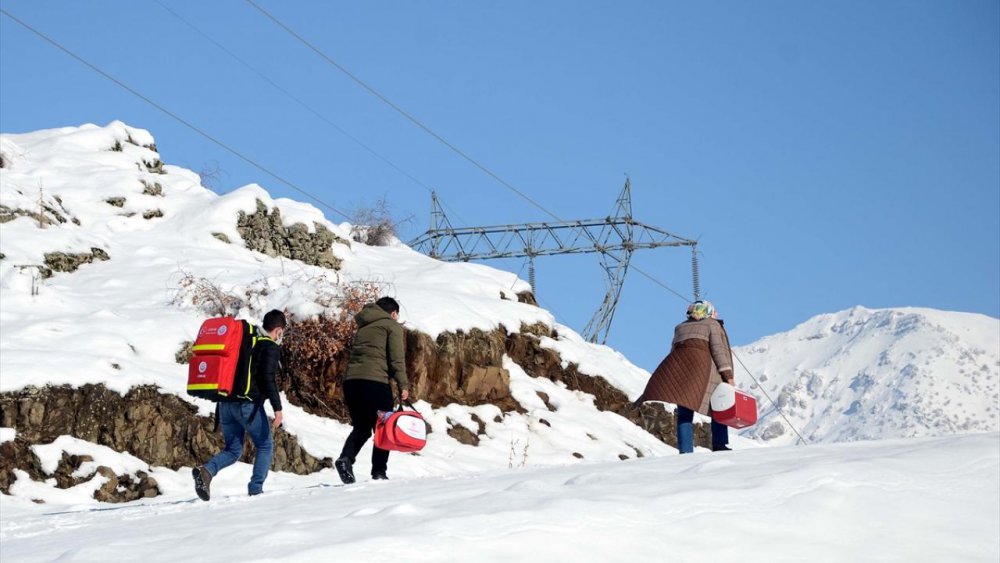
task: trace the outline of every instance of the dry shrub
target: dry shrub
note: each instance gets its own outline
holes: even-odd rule
[[[352,240],[371,246],[388,246],[394,239],[398,238],[397,234],[398,228],[404,221],[395,221],[391,214],[390,205],[383,196],[370,207],[363,207],[355,210],[350,220],[352,224]]]
[[[370,281],[348,283],[340,286],[341,290],[336,313],[299,321],[293,319],[283,339],[282,348],[288,359],[288,364],[294,364],[300,369],[312,371],[318,367],[325,368],[349,350],[357,327],[354,317],[366,304],[373,302],[380,297],[383,289],[381,283]]]
[[[382,293],[382,284],[374,282],[357,282],[339,286],[341,290],[339,304],[333,313],[304,320],[290,319],[290,324],[283,336],[282,351],[283,380],[282,387],[292,402],[312,414],[347,421],[347,411],[338,388],[347,362],[357,326],[354,317],[364,305],[377,299]]]
[[[217,283],[204,277],[198,277],[181,270],[176,292],[169,304],[174,305],[182,305],[189,303],[197,308],[203,313],[211,317],[233,316],[237,315],[245,303],[245,299],[221,289]]]

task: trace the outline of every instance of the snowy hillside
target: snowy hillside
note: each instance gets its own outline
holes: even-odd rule
[[[791,330],[734,350],[805,438],[812,443],[929,436],[1000,430],[1000,320],[983,315],[912,308],[873,310],[858,307],[837,313],[817,316]],[[797,437],[764,399],[758,424],[743,434],[777,444],[793,444]],[[751,379],[737,369],[739,384],[754,393]]]
[[[324,488],[333,475],[316,476],[309,487],[299,484],[295,489],[279,474],[270,494],[248,499],[239,480],[229,479],[219,493],[234,494],[204,503],[193,497],[184,470],[163,479],[177,482],[180,492],[136,505],[92,507],[50,497],[47,505],[36,505],[24,499],[0,496],[0,535],[4,561],[316,561],[541,562],[678,561],[753,562],[937,561],[996,562],[1000,556],[1000,435],[995,433],[942,438],[747,450],[718,455],[694,455],[510,471],[489,471],[448,478],[438,477]]]
[[[539,325],[554,330],[540,344],[578,365],[580,373],[601,376],[634,397],[649,375],[609,348],[587,343],[542,308],[519,302],[517,294],[531,288],[512,274],[475,264],[437,262],[398,243],[379,248],[351,242],[351,225],[330,223],[314,206],[272,197],[256,184],[220,196],[203,187],[196,173],[161,162],[151,134],[116,121],[105,127],[87,126],[0,136],[3,166],[0,170],[0,347],[0,393],[18,392],[32,386],[101,384],[122,394],[139,385],[154,385],[197,406],[203,416],[212,413],[213,403],[185,396],[187,367],[175,357],[211,311],[205,287],[225,295],[232,314],[257,321],[271,308],[286,309],[301,319],[337,309],[340,288],[353,283],[370,283],[400,300],[404,325],[433,339],[446,332],[502,329],[516,333],[524,326]],[[622,459],[677,451],[621,417],[595,408],[593,397],[546,378],[531,377],[508,357],[501,366],[509,372],[509,393],[523,412],[503,412],[493,405],[433,407],[422,400],[415,403],[434,427],[429,448],[420,456],[394,456],[389,472],[397,477],[450,474],[474,470]],[[261,211],[309,241],[326,241],[316,262],[339,266],[337,270],[248,249],[248,240],[255,235],[237,226],[237,219]],[[304,411],[285,399],[285,427],[313,457],[336,457],[350,427]],[[67,436],[54,456],[98,447]],[[444,431],[460,425],[478,437],[478,446],[461,443]],[[155,476],[163,471],[134,458],[116,466],[134,474],[138,467]],[[88,496],[101,482],[97,476],[84,486]],[[368,464],[364,450],[358,464]]]

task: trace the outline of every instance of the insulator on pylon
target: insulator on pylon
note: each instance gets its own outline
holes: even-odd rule
[[[693,286],[694,300],[696,301],[700,299],[700,283],[698,259],[696,246],[692,246],[692,270]]]

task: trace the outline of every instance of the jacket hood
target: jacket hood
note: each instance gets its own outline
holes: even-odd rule
[[[359,328],[367,325],[379,320],[387,319],[392,320],[391,315],[375,304],[369,304],[364,306],[360,312],[354,317],[359,327]]]

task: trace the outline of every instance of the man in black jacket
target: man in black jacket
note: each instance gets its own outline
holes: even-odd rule
[[[192,469],[196,492],[202,500],[209,501],[211,480],[220,470],[236,462],[242,454],[244,435],[249,434],[256,451],[251,479],[248,486],[248,492],[251,496],[260,494],[272,461],[273,445],[271,426],[276,430],[282,423],[282,406],[275,379],[280,357],[279,341],[287,323],[283,311],[273,310],[265,314],[261,332],[252,351],[248,376],[250,380],[237,374],[234,389],[236,395],[233,400],[219,403],[218,415],[225,442],[224,449],[202,466]],[[274,422],[269,426],[263,404],[265,400],[269,401],[274,412]]]

